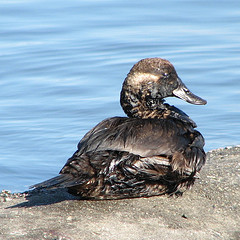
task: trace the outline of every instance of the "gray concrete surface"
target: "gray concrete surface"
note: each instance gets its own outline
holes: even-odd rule
[[[33,192],[30,194],[11,194],[6,191],[2,191],[0,195],[0,239],[9,239],[13,240],[22,239],[74,240],[88,240],[92,239],[101,240],[123,240],[127,239],[140,240],[159,240],[171,239],[186,240],[190,239],[197,240],[217,240],[221,239],[234,240],[240,240],[240,147],[229,148],[214,150],[209,152],[207,162],[193,188],[187,191],[180,198],[163,196],[148,198],[142,198],[111,201],[95,201],[79,200],[68,194],[65,190],[37,192]]]

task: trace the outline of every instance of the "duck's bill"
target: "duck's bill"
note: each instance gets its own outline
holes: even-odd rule
[[[178,78],[179,84],[178,88],[173,91],[174,96],[175,96],[189,103],[197,105],[204,105],[208,102],[207,101],[197,96],[190,91],[183,83],[180,78]]]

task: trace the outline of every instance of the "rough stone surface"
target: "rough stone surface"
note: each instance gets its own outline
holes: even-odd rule
[[[140,240],[176,239],[181,240],[193,239],[198,240],[202,239],[217,240],[221,239],[232,240],[240,240],[240,147],[233,147],[209,151],[207,163],[201,172],[200,177],[196,182],[192,189],[187,191],[180,198],[163,196],[148,198],[141,198],[111,201],[95,201],[79,200],[71,196],[64,190],[22,193],[12,194],[5,190],[0,193],[0,239],[9,239],[13,240],[22,239],[75,240],[75,239],[86,240],[90,240],[94,239],[99,240],[123,240],[127,239]]]

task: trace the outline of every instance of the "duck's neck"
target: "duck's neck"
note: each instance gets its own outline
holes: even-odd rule
[[[160,99],[151,99],[149,98],[145,100],[139,101],[140,100],[130,93],[126,92],[122,92],[121,95],[121,105],[124,111],[127,115],[128,117],[133,118],[140,118],[144,119],[149,118],[162,118],[161,113],[163,112],[165,103],[163,105],[164,100]]]
[[[179,109],[166,103],[164,103],[164,99],[160,98],[152,98],[147,95],[143,96],[137,96],[132,93],[125,90],[121,92],[121,105],[123,109],[127,116],[131,118],[152,119],[177,119],[181,121],[186,123],[190,123],[193,127],[197,127],[194,121],[189,118],[189,116]]]

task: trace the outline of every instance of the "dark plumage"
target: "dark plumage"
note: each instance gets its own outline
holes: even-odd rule
[[[195,130],[196,124],[183,112],[177,108],[164,103],[163,98],[175,96],[193,104],[206,104],[206,101],[191,93],[179,78],[173,66],[169,61],[159,58],[148,58],[140,61],[134,65],[124,81],[121,93],[121,105],[128,117],[115,117],[104,120],[87,133],[78,144],[78,149],[62,168],[59,176],[33,186],[35,188],[63,188],[67,187],[69,192],[75,195],[79,195],[84,198],[97,199],[115,199],[135,197],[146,197],[164,194],[172,194],[178,192],[181,187],[188,187],[193,184],[196,174],[205,163],[204,140],[201,134]]]

